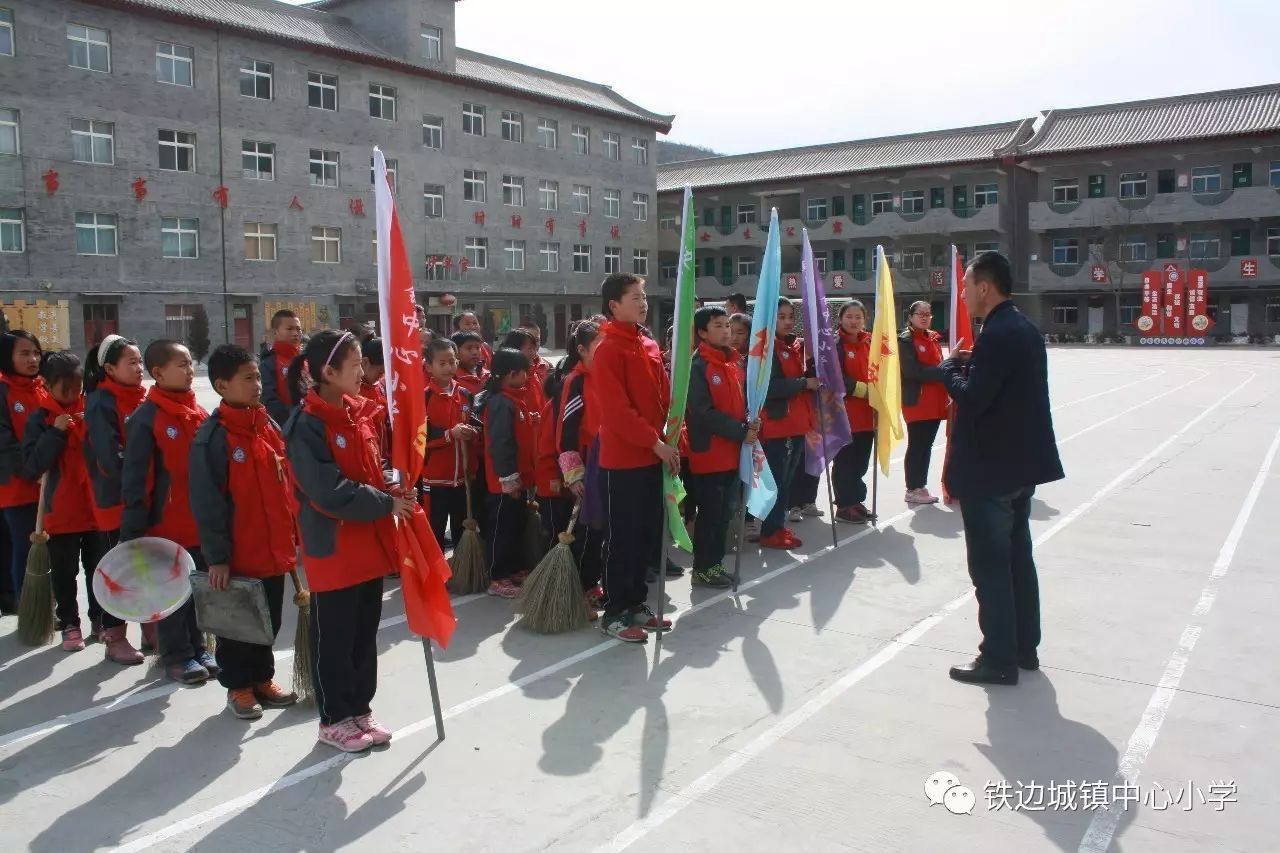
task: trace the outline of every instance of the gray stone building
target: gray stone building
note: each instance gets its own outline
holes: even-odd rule
[[[698,295],[718,299],[736,290],[752,295],[770,207],[777,207],[782,227],[784,294],[790,273],[798,273],[801,228],[808,228],[829,295],[872,295],[874,245],[883,243],[894,270],[899,305],[918,298],[934,302],[935,325],[946,325],[946,247],[953,242],[967,257],[991,248],[1005,252],[1013,263],[1019,302],[1053,335],[1130,334],[1140,308],[1141,273],[1171,262],[1210,271],[1209,315],[1217,321],[1213,334],[1280,334],[1280,84],[1123,104],[1044,112],[1037,117],[1002,124],[666,164],[659,168],[659,260],[663,282],[675,276],[681,189],[693,185],[698,218]]]
[[[309,327],[334,326],[376,316],[375,222],[370,169],[373,145],[380,146],[394,169],[396,197],[419,292],[439,329],[457,307],[478,307],[493,334],[529,315],[541,321],[550,345],[562,342],[569,321],[597,310],[599,281],[608,270],[656,271],[656,133],[668,131],[673,117],[646,111],[605,86],[463,50],[454,43],[454,0],[325,0],[302,8],[268,0],[48,0],[38,3],[0,2],[0,302],[68,301],[70,344],[78,348],[114,329],[143,339],[184,335],[198,307],[209,317],[213,340],[258,341],[270,312],[285,304],[299,310]]]

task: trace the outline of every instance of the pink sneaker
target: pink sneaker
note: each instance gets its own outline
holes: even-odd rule
[[[917,489],[917,499],[919,503],[926,504],[935,504],[939,502],[939,498],[932,495],[927,488],[923,488]]]
[[[358,728],[371,738],[374,746],[388,745],[392,738],[392,731],[379,723],[371,713],[361,716],[352,718]]]
[[[86,647],[81,630],[77,627],[67,627],[62,632],[62,647],[64,651],[72,652],[82,650]]]
[[[318,736],[319,742],[332,746],[341,751],[351,753],[362,752],[371,748],[374,744],[372,737],[358,726],[354,718],[348,718],[331,725],[320,724]]]
[[[504,579],[491,582],[487,590],[487,595],[508,599],[518,598],[520,591],[519,587],[509,580]]]

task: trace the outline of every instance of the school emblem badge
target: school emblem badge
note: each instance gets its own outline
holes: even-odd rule
[[[236,448],[232,455],[233,462],[244,463],[246,460],[246,455],[243,448]]]
[[[175,440],[178,436],[178,432],[177,428],[173,426],[166,427],[166,433],[167,437],[171,440]]]
[[[711,383],[717,386],[723,383],[722,377],[718,374],[713,374],[711,378]]]
[[[341,449],[345,449],[347,446],[347,441],[345,436],[341,434],[336,436],[335,441],[336,445]]]
[[[784,350],[781,354],[782,359],[789,359],[791,356],[790,352]]]
[[[25,408],[23,404],[19,401],[15,401],[13,408],[15,412],[20,414],[25,412]]]
[[[926,351],[926,349],[925,345],[920,345],[919,344],[918,349],[922,353]]]

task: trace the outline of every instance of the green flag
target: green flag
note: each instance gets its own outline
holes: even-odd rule
[[[692,357],[692,330],[696,284],[695,247],[695,220],[691,188],[687,184],[684,193],[681,248],[675,298],[671,358],[671,401],[665,428],[665,442],[672,447],[678,447],[684,419]],[[686,551],[692,552],[692,544],[678,504],[686,497],[682,480],[663,465],[664,497],[668,524],[674,545]]]

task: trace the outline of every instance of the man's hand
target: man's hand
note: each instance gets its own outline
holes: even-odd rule
[[[227,564],[215,564],[209,566],[208,571],[209,583],[212,590],[223,591],[228,588],[230,576],[229,567]]]
[[[401,496],[395,496],[393,499],[393,515],[397,516],[402,519],[409,519],[413,516],[416,503],[412,498]]]
[[[652,450],[659,459],[665,463],[673,475],[678,475],[680,472],[680,458],[679,451],[675,448],[668,445],[661,441],[657,441],[653,447]]]
[[[461,423],[454,426],[450,431],[452,436],[455,441],[469,441],[476,437],[477,433],[474,427]]]
[[[71,415],[67,414],[60,414],[55,419],[53,426],[56,429],[65,432],[68,430],[72,420]]]
[[[748,445],[753,445],[757,443],[758,439],[758,427],[751,427],[749,426],[746,431],[744,438],[744,443]]]
[[[972,349],[959,349],[950,355],[951,359],[955,360],[957,363],[964,364],[968,363],[972,356]]]

